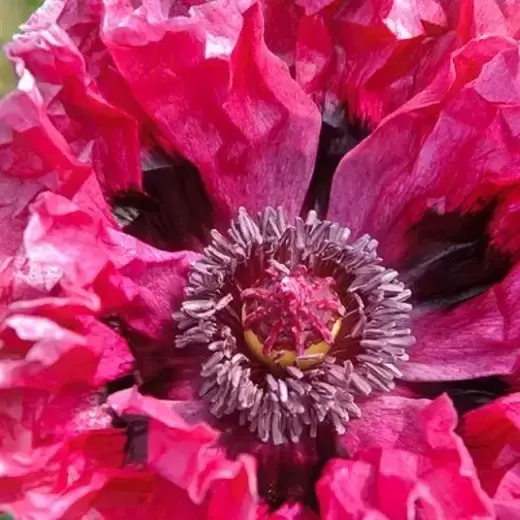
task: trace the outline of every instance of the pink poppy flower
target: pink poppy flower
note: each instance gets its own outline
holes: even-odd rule
[[[137,518],[309,520],[313,519],[510,518],[518,517],[518,406],[520,251],[518,247],[520,146],[519,12],[514,2],[380,2],[215,0],[210,2],[103,0],[47,0],[5,49],[19,77],[18,88],[0,102],[0,220],[3,239],[0,245],[0,509],[20,519]]]

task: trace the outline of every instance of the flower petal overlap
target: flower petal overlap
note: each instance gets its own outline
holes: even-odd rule
[[[520,363],[517,305],[519,290],[519,65],[520,6],[513,0],[426,1],[250,0],[47,0],[5,48],[20,82],[0,103],[0,510],[20,519],[146,518],[277,520],[390,519],[517,518],[519,509],[518,370]],[[221,309],[196,294],[218,272],[241,273],[255,243],[273,235],[287,251],[306,251],[316,219],[325,220],[330,248],[339,225],[347,227],[361,250],[375,246],[391,274],[384,290],[401,292],[404,300],[390,303],[409,312],[408,296],[413,305],[409,329],[392,334],[394,323],[376,333],[408,340],[387,394],[363,387],[348,424],[309,421],[313,433],[276,446],[262,441],[236,416],[217,417],[199,394],[208,359],[206,345],[175,349],[176,339],[192,335],[189,312],[203,320]],[[258,224],[244,218],[245,211],[270,217]],[[497,380],[497,393],[481,390],[482,382]],[[320,386],[321,398],[334,399],[334,388]],[[321,353],[336,337],[326,329]],[[236,262],[228,272],[214,267],[230,259]],[[282,401],[288,388],[282,382],[274,393]],[[263,410],[271,423],[280,406]],[[226,280],[234,298],[244,289]],[[284,214],[296,227],[285,235]],[[254,370],[273,369],[264,359]],[[305,369],[291,367],[296,380]],[[347,362],[341,377],[351,377]],[[179,320],[179,307],[189,311]]]

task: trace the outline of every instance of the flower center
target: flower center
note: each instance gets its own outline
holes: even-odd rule
[[[342,435],[349,420],[361,416],[361,410],[354,400],[368,396],[373,390],[390,391],[395,387],[394,379],[401,376],[397,364],[408,359],[406,349],[416,341],[407,325],[411,306],[407,301],[411,293],[398,279],[398,272],[382,267],[376,253],[377,241],[366,235],[349,243],[350,230],[337,224],[319,220],[312,211],[304,221],[298,217],[291,226],[282,211],[268,208],[254,219],[241,207],[226,236],[213,229],[211,244],[205,249],[203,258],[192,266],[181,310],[173,315],[179,331],[175,344],[177,348],[200,348],[209,353],[201,368],[201,394],[214,416],[235,415],[240,424],[245,425],[263,441],[281,444],[288,439],[296,443],[304,433],[315,437],[320,423],[329,423]]]
[[[242,319],[245,341],[256,357],[270,365],[275,364],[282,366],[294,365],[303,369],[312,367],[323,361],[340,329],[341,321],[346,311],[333,287],[335,283],[332,277],[322,278],[310,275],[306,266],[300,264],[291,272],[287,267],[274,261],[264,273],[265,277],[253,286],[242,291]]]

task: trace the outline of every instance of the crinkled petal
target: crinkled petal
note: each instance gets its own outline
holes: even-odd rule
[[[127,2],[107,0],[103,36],[116,65],[129,84],[135,96],[160,129],[170,147],[196,165],[219,214],[228,217],[242,204],[251,210],[259,210],[269,204],[275,206],[282,204],[291,216],[299,213],[311,176],[317,148],[320,120],[318,109],[292,79],[286,67],[263,44],[263,19],[258,5],[222,0],[193,7],[182,16],[168,13],[155,3],[147,2],[135,9]]]
[[[100,200],[110,200],[125,231],[163,249],[176,250],[193,245],[193,239],[200,239],[202,234],[213,226],[210,203],[200,180],[197,170],[185,160],[174,157],[168,145],[169,154],[164,154],[162,133],[149,119],[133,96],[130,88],[117,69],[100,35],[104,7],[102,0],[47,0],[22,28],[23,32],[8,48],[11,56],[18,64],[18,72],[35,78],[35,89],[42,93],[48,113],[70,144],[75,154],[83,161],[91,164],[104,191]],[[83,196],[81,202],[98,211],[99,189],[90,181],[88,197]],[[159,164],[150,166],[151,152],[158,152]],[[139,191],[141,185],[146,194]]]
[[[73,382],[93,379],[98,360],[98,355],[85,336],[62,327],[53,321],[43,317],[18,315],[14,314],[8,317],[2,324],[0,335],[3,346],[2,353],[12,359],[2,359],[0,366],[2,370],[1,386],[5,388],[21,386],[44,385],[51,388],[70,378]]]
[[[434,11],[427,5],[435,2],[419,0],[403,3],[395,1],[387,2],[377,0],[371,3],[371,9],[367,9],[367,3],[360,1],[350,2],[346,9],[341,10],[334,22],[333,30],[337,45],[346,56],[346,64],[338,63],[343,71],[343,77],[337,90],[339,99],[346,102],[352,114],[370,121],[374,126],[385,116],[402,105],[431,82],[435,76],[446,70],[450,53],[461,43],[461,39],[448,21],[442,6],[436,2]],[[425,21],[436,27],[430,34],[425,28]]]
[[[380,240],[379,251],[386,264],[402,269],[411,268],[423,242],[414,238],[414,229],[426,216],[463,215],[479,208],[483,203],[494,204],[500,212],[503,194],[516,188],[519,179],[520,155],[516,154],[515,113],[520,114],[520,98],[516,100],[517,82],[518,45],[510,40],[487,38],[470,43],[452,58],[452,75],[446,84],[437,84],[381,123],[374,133],[344,157],[334,177],[328,217],[348,225],[356,236],[366,232]],[[446,311],[418,315],[414,331],[419,344],[411,352],[412,362],[403,366],[406,377],[416,380],[468,379],[474,377],[510,372],[518,353],[515,348],[514,299],[517,275],[515,270],[500,284],[478,299]],[[500,233],[514,234],[514,219],[500,219]],[[509,241],[506,255],[518,250],[518,242]],[[501,88],[496,85],[496,77],[502,78]],[[450,243],[449,228],[444,242]],[[510,208],[513,200],[507,199]]]
[[[181,520],[202,520],[207,518],[205,505],[197,505],[192,502],[185,491],[163,478],[150,472],[136,471],[132,472],[127,470],[120,475],[115,475],[100,491],[91,505],[90,512],[94,517],[106,520],[121,520],[136,519],[152,517],[158,520],[168,520],[173,518]]]
[[[503,501],[498,500],[493,504],[495,505],[496,517],[499,520],[515,520],[519,517],[520,513],[520,500],[508,501],[503,502]]]
[[[404,449],[392,448],[376,448],[371,450],[369,446],[352,460],[334,460],[329,463],[317,485],[320,509],[325,518],[332,520],[337,519],[373,518],[380,520],[391,518],[408,518],[418,514],[427,518],[482,518],[490,519],[494,517],[490,500],[480,487],[469,455],[461,440],[454,432],[456,424],[456,414],[448,398],[442,396],[422,410],[419,415],[421,434],[418,445]]]
[[[410,361],[401,367],[405,379],[416,381],[432,381],[461,380],[494,375],[511,375],[514,371],[520,355],[520,335],[518,309],[518,302],[520,291],[520,266],[516,266],[503,281],[493,286],[484,293],[447,312],[437,311],[423,313],[414,320],[414,333],[418,339],[417,343],[410,352]]]
[[[28,267],[37,276],[47,272],[47,285],[55,287],[72,296],[85,293],[95,296],[98,302],[97,314],[114,318],[118,325],[124,322],[124,328],[121,332],[129,338],[140,371],[144,377],[155,373],[167,365],[168,357],[175,331],[171,315],[180,303],[189,267],[198,257],[196,253],[184,252],[169,253],[157,250],[115,229],[96,217],[84,211],[69,200],[50,193],[40,195],[31,207],[32,214],[24,236]],[[101,362],[96,371],[95,380],[99,382],[121,374],[121,369],[130,367],[125,352],[127,347],[119,336],[100,323],[85,318],[81,330],[88,329],[87,336],[99,339],[93,342],[85,339],[85,347],[101,356]],[[128,327],[138,335],[129,333]]]
[[[439,3],[419,0],[410,2],[354,1],[345,4],[323,0],[302,0],[296,3],[304,8],[289,7],[291,15],[279,16],[278,1],[265,0],[267,16],[267,43],[273,51],[279,53],[294,70],[297,81],[323,108],[324,121],[336,124],[340,123],[345,107],[351,116],[367,120],[375,125],[387,114],[404,103],[424,87],[441,71],[447,67],[449,53],[459,41],[454,30],[447,26],[446,13]],[[430,33],[424,26],[428,23],[438,27]]]
[[[110,248],[107,229],[101,221],[83,211],[69,200],[50,193],[45,193],[40,195],[31,207],[32,214],[24,234],[24,240],[28,261],[34,265],[52,266],[54,273],[54,285],[60,284],[73,289],[89,290],[101,296],[102,308],[108,309],[120,306],[132,299],[137,293],[137,288],[118,274],[115,262],[120,266],[130,258],[118,258]],[[114,263],[110,257],[111,252]]]
[[[196,393],[199,381],[200,364],[204,359],[186,354],[172,347],[177,330],[171,313],[179,308],[190,265],[198,256],[193,253],[174,253],[169,260],[159,259],[154,262],[152,258],[147,258],[147,269],[134,278],[140,286],[140,298],[141,304],[136,315],[132,312],[125,316],[126,322],[130,324],[132,330],[125,332],[129,339],[136,362],[136,366],[142,378],[152,384],[151,380],[158,376],[157,382],[161,388],[171,388],[176,382],[183,388],[183,396],[187,396],[186,389]],[[173,399],[173,394],[168,391],[168,397]],[[143,307],[147,312],[139,311]],[[160,391],[161,397],[167,397]]]
[[[67,298],[51,297],[28,301],[22,301],[11,304],[5,311],[0,324],[0,341],[2,356],[0,360],[0,388],[39,388],[49,390],[76,383],[89,384],[97,386],[132,372],[133,359],[125,341],[111,329],[96,319],[96,315],[100,308],[99,299],[94,295],[85,294]]]
[[[89,386],[78,384],[60,388],[47,390],[31,388],[17,389],[0,389],[0,446],[3,452],[28,453],[33,449],[55,443],[65,438],[75,434],[92,430],[102,429],[110,425],[112,420],[108,409],[104,404],[103,394]]]
[[[184,520],[202,519],[209,518],[206,504],[198,505],[192,502],[185,491],[163,478],[143,468],[122,467],[125,454],[124,447],[126,440],[122,430],[105,428],[72,437],[61,443],[36,449],[29,454],[10,454],[0,457],[2,468],[0,475],[0,507],[18,518],[38,518],[44,520],[56,520],[66,518],[99,518],[105,520],[121,520],[131,518],[146,518],[150,516],[162,520],[173,518]]]
[[[461,429],[461,434],[467,446],[475,464],[483,487],[493,498],[497,506],[498,518],[512,518],[514,512],[518,513],[520,504],[520,394],[516,393],[496,400],[487,405],[467,413],[464,417]]]
[[[46,0],[43,4],[29,19],[21,28],[24,33],[41,32],[50,30],[55,32],[57,28],[66,33],[74,45],[70,51],[75,55],[80,53],[84,61],[84,68],[91,79],[90,83],[94,83],[105,100],[110,104],[133,116],[141,125],[147,125],[146,116],[137,102],[133,97],[129,88],[117,69],[101,38],[101,27],[104,9],[104,0]]]
[[[29,84],[26,91],[20,90],[11,93],[0,102],[0,157],[3,175],[7,184],[11,178],[18,179],[18,183],[25,182],[25,190],[32,186],[33,192],[32,196],[40,190],[47,189],[59,192],[69,196],[75,193],[88,176],[90,169],[77,160],[65,139],[53,124],[45,110],[45,106],[38,91]],[[17,211],[23,210],[25,196],[14,201],[11,192],[2,190],[6,202],[17,203]],[[33,81],[29,73],[26,80],[30,83]],[[16,193],[20,195],[19,186]]]
[[[122,431],[110,428],[82,434],[68,441],[40,447],[28,453],[8,452],[0,454],[0,509],[10,513],[16,518],[36,518],[44,520],[56,520],[64,518],[80,518],[88,511],[90,503],[110,478],[110,472],[121,466],[123,460],[125,439]]]
[[[173,335],[173,328],[172,312],[180,306],[184,293],[184,289],[190,267],[201,255],[191,251],[182,251],[169,253],[158,250],[142,243],[130,236],[112,229],[108,229],[108,240],[112,250],[111,257],[118,266],[120,273],[129,279],[139,287],[140,303],[139,309],[145,309],[147,312],[129,313],[126,317],[128,322],[137,330],[162,342],[170,342]]]
[[[493,242],[499,250],[507,252],[515,263],[520,259],[520,250],[518,240],[518,235],[515,231],[520,225],[520,206],[518,202],[520,199],[520,186],[516,186],[502,195],[500,205],[495,212],[489,227],[489,233]]]
[[[294,67],[298,27],[303,13],[302,7],[295,2],[288,3],[283,0],[264,0],[262,4],[265,20],[265,31],[264,35],[266,43],[270,51],[274,53],[290,67]]]
[[[255,467],[253,459],[242,455],[234,461],[228,460],[214,445],[219,434],[202,423],[191,427],[178,417],[169,403],[140,395],[134,390],[122,391],[109,397],[109,405],[123,420],[139,415],[146,423],[144,458],[135,466],[129,458],[133,433],[130,428],[118,429],[111,427],[113,415],[102,401],[96,401],[72,387],[54,394],[31,390],[21,393],[13,390],[1,391],[0,438],[2,450],[0,457],[0,508],[20,518],[40,518],[47,520],[66,518],[81,518],[86,514],[95,514],[106,520],[152,515],[156,518],[205,519],[254,518],[257,508]]]
[[[92,294],[72,297],[49,297],[36,300],[16,302],[10,305],[3,314],[0,324],[0,344],[1,350],[0,371],[0,442],[2,449],[14,453],[23,452],[32,457],[30,450],[59,441],[65,436],[92,429],[104,428],[111,423],[112,418],[104,405],[104,391],[100,388],[104,383],[131,373],[133,369],[133,359],[124,340],[108,327],[97,320],[95,315],[99,309],[99,300]]]
[[[2,237],[0,248],[0,304],[44,291],[46,285],[41,286],[27,273],[23,276],[15,277],[14,273],[19,267],[23,231],[25,227],[28,214],[27,207],[36,195],[43,190],[51,190],[66,196],[71,196],[78,191],[89,174],[89,168],[76,160],[65,140],[54,127],[45,113],[42,102],[35,90],[28,92],[17,91],[6,96],[0,103],[0,162],[2,166],[0,181],[1,202],[0,207],[0,230]]]
[[[343,69],[343,77],[337,90],[339,99],[346,101],[350,110],[360,117],[364,117],[376,124],[427,86],[438,76],[449,71],[451,54],[471,39],[490,34],[505,36],[517,36],[520,30],[520,20],[514,2],[499,2],[488,0],[439,2],[427,0],[419,0],[403,3],[395,1],[389,2],[376,0],[367,8],[368,3],[361,1],[351,2],[334,17],[331,31],[336,40],[336,44],[347,57],[345,66],[337,59],[338,66]]]
[[[28,85],[27,92],[17,91],[4,98],[0,104],[0,160],[3,169],[0,178],[2,201],[0,205],[1,232],[3,239],[0,248],[0,303],[2,307],[13,301],[44,297],[54,288],[57,273],[54,267],[28,263],[23,241],[23,234],[29,215],[28,207],[38,194],[48,190],[70,198],[75,198],[87,207],[94,208],[106,222],[114,222],[109,213],[106,203],[91,169],[77,160],[67,142],[52,123],[45,111],[45,106],[38,91]]]
[[[434,211],[443,214],[454,211],[466,212],[475,206],[479,197],[489,200],[495,198],[501,186],[513,186],[518,177],[518,165],[520,157],[515,151],[516,134],[514,117],[506,117],[520,111],[520,100],[511,99],[511,92],[516,92],[519,85],[514,74],[502,74],[506,62],[517,71],[518,45],[508,40],[489,38],[470,43],[452,58],[453,72],[448,82],[437,84],[384,121],[374,133],[343,158],[334,177],[328,216],[349,226],[355,235],[368,233],[380,240],[380,249],[387,263],[402,264],[403,255],[409,254],[407,236],[411,229],[427,212]],[[500,77],[502,87],[499,91],[493,88],[496,77]],[[489,93],[484,98],[484,89]]]
[[[116,331],[111,327],[104,324],[94,317],[90,316],[81,319],[81,325],[85,334],[96,339],[99,345],[99,359],[93,381],[94,386],[105,384],[131,374],[135,367],[135,359],[129,348],[127,341]]]
[[[253,459],[247,456],[240,456],[234,461],[230,461],[213,445],[218,437],[218,433],[202,423],[189,425],[168,405],[168,401],[159,401],[151,397],[142,396],[134,389],[129,389],[110,396],[108,403],[118,415],[140,415],[148,418],[147,441],[147,465],[160,475],[187,492],[192,501],[197,504],[207,501],[209,518],[254,518],[256,511],[256,486],[255,465]]]
[[[55,272],[55,283],[59,283],[64,290],[71,292],[87,290],[99,295],[103,311],[108,312],[115,309],[122,313],[125,305],[140,297],[141,285],[146,286],[146,282],[137,283],[140,276],[146,278],[146,268],[168,263],[173,278],[168,282],[173,289],[181,291],[180,282],[181,276],[174,273],[177,264],[182,275],[186,273],[187,266],[193,257],[182,253],[167,253],[156,250],[123,233],[108,226],[96,217],[85,212],[69,200],[47,192],[39,196],[32,206],[32,216],[23,236],[29,263],[52,266]],[[169,299],[176,296],[170,292],[166,295],[159,285],[156,295],[150,294],[147,298],[152,304],[167,296]],[[143,298],[140,298],[141,308],[145,307]],[[153,310],[148,308],[147,313],[153,314]]]
[[[302,0],[288,6],[276,0],[263,0],[266,14],[266,38],[269,48],[294,68],[297,81],[323,108],[323,117],[327,122],[338,121],[338,112],[346,108],[350,116],[359,117],[375,126],[386,116],[404,104],[438,77],[449,71],[451,54],[471,39],[490,34],[517,38],[520,33],[520,17],[515,0],[500,2],[494,0],[451,1],[417,0],[406,2],[374,0],[370,2],[356,0],[345,3],[323,0]]]
[[[107,194],[141,188],[141,174],[139,152],[138,124],[134,118],[105,100],[88,74],[83,57],[67,33],[57,25],[50,24],[43,30],[31,31],[19,36],[6,47],[7,54],[15,63],[22,85],[29,81],[34,81],[50,119],[69,144],[73,152],[82,162],[91,164]]]
[[[462,29],[467,31],[473,36],[477,36],[492,33],[512,37],[516,39],[520,36],[520,14],[516,0],[474,0],[466,5],[462,4],[463,8],[461,15],[461,23]]]
[[[410,450],[417,449],[422,440],[422,426],[420,420],[422,411],[431,402],[426,399],[416,399],[398,396],[377,396],[362,404],[362,419],[350,422],[346,433],[337,440],[348,456],[353,456],[367,447],[393,448]]]
[[[334,44],[328,28],[322,17],[305,17],[301,19],[298,28],[298,39],[296,47],[295,68],[295,78],[305,91],[311,94],[320,90],[325,82],[330,82],[330,70],[333,63],[334,55]]]

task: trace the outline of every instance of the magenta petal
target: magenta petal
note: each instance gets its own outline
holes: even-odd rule
[[[255,465],[253,459],[247,456],[240,456],[234,461],[227,460],[214,444],[219,434],[203,423],[190,426],[173,410],[168,401],[161,401],[138,394],[136,390],[128,390],[112,395],[108,402],[118,415],[131,414],[143,415],[149,418],[148,429],[148,466],[162,476],[187,492],[193,503],[200,504],[207,500],[208,513],[212,519],[241,518],[246,520],[254,517],[256,509],[256,486]]]
[[[22,301],[10,305],[4,312],[0,325],[0,341],[3,346],[2,350],[0,388],[28,388],[56,389],[75,383],[99,385],[132,372],[133,359],[124,340],[94,317],[100,308],[99,300],[90,294],[66,298],[42,298],[38,300]]]
[[[445,83],[440,82],[416,97],[406,106],[384,120],[376,131],[342,159],[333,182],[329,217],[352,228],[354,235],[369,233],[380,241],[379,250],[387,265],[400,267],[413,256],[415,244],[411,230],[427,215],[466,214],[484,202],[497,201],[497,218],[488,225],[498,238],[497,245],[507,244],[507,251],[518,255],[518,240],[512,238],[516,233],[516,218],[504,218],[504,207],[512,209],[517,203],[515,197],[520,155],[515,152],[520,120],[512,116],[520,106],[518,95],[518,45],[510,40],[489,37],[470,42],[452,57],[452,70]],[[417,316],[414,330],[419,344],[410,351],[411,362],[402,366],[406,377],[415,380],[465,379],[494,374],[510,374],[518,352],[516,348],[515,299],[517,274],[515,269],[503,282],[476,299],[442,313],[432,312]],[[499,89],[496,80],[497,76],[503,79]]]
[[[398,396],[386,396],[382,395],[371,399],[363,404],[363,415],[361,420],[350,422],[347,431],[338,441],[341,446],[349,456],[355,456],[359,451],[371,447],[410,449],[417,448],[421,441],[422,434],[420,422],[421,412],[431,402],[426,399],[415,399]]]
[[[496,0],[442,1],[419,0],[403,3],[395,1],[373,0],[369,5],[362,0],[355,0],[342,7],[333,18],[329,28],[336,46],[347,58],[345,66],[339,62],[336,67],[342,75],[340,89],[334,88],[341,100],[347,102],[350,111],[362,118],[367,118],[375,125],[431,84],[439,76],[449,71],[451,54],[471,39],[490,34],[516,38],[520,31],[520,20],[516,3],[512,0],[501,2]]]
[[[142,243],[130,236],[111,229],[109,233],[110,240],[116,249],[118,255],[113,257],[118,261],[120,273],[139,286],[140,298],[140,306],[146,311],[134,314],[130,313],[125,316],[129,324],[135,329],[157,340],[170,343],[173,336],[173,328],[172,312],[178,309],[184,294],[184,289],[190,267],[201,255],[191,251],[182,251],[170,253],[158,250]]]
[[[115,62],[140,102],[167,140],[168,145],[198,167],[207,190],[221,215],[230,216],[241,204],[252,210],[259,210],[268,205],[283,205],[291,216],[299,213],[312,174],[320,126],[320,116],[316,107],[291,78],[286,67],[268,51],[263,41],[263,20],[259,6],[236,5],[226,0],[222,0],[192,7],[187,16],[170,16],[155,4],[149,3],[146,11],[141,8],[134,10],[127,4],[113,0],[106,0],[104,38]],[[177,49],[176,59],[172,58],[171,47]]]
[[[24,238],[28,268],[34,272],[33,277],[46,275],[46,283],[51,287],[58,287],[71,296],[88,294],[98,299],[98,311],[106,316],[115,315],[134,331],[147,337],[148,341],[132,344],[140,369],[146,372],[164,368],[171,346],[175,331],[171,315],[180,303],[189,267],[199,255],[188,252],[169,253],[157,250],[111,227],[63,197],[47,193],[39,196],[32,206],[32,213]],[[102,352],[101,364],[96,372],[96,381],[101,381],[117,374],[128,367],[126,346],[119,336],[100,324],[91,321],[82,325],[92,330],[95,337],[104,338],[105,348]],[[160,366],[150,366],[150,361]]]
[[[22,193],[26,193],[29,187],[33,189],[32,197],[38,191],[46,188],[69,196],[75,193],[89,175],[90,168],[78,161],[64,138],[52,123],[45,109],[37,89],[30,89],[26,92],[19,90],[7,95],[0,103],[0,127],[2,139],[0,143],[0,157],[3,167],[2,179],[5,179],[7,186],[16,179],[26,181]],[[25,206],[24,202],[25,196],[17,201],[19,211]],[[10,201],[10,192],[4,189],[2,193],[6,201]]]
[[[97,367],[99,354],[95,347],[90,344],[86,337],[60,326],[47,318],[34,316],[12,315],[3,322],[0,331],[0,337],[7,345],[5,356],[12,355],[11,359],[2,359],[0,366],[2,370],[2,380],[0,386],[4,388],[23,386],[27,387],[44,385],[45,388],[52,388],[68,382],[73,383],[79,381],[92,382]],[[75,369],[71,370],[72,365]]]
[[[103,429],[111,425],[112,418],[107,408],[103,406],[101,396],[98,391],[83,385],[76,384],[58,389],[54,388],[49,390],[29,388],[0,390],[0,448],[7,452],[27,452],[38,447],[61,441],[62,439],[85,431]]]
[[[499,500],[494,502],[495,509],[496,515],[497,520],[516,520],[520,515],[520,500],[508,501],[501,501]]]
[[[362,461],[343,461],[336,459],[328,464],[323,475],[317,485],[317,491],[323,516],[328,520],[352,520],[360,518],[368,518],[375,520],[388,520],[388,516],[381,511],[377,501],[378,490],[377,483],[378,479],[377,468],[373,468],[370,463]],[[392,489],[396,490],[397,486],[395,483]]]
[[[101,27],[103,19],[104,6],[102,0],[46,0],[43,4],[29,19],[22,27],[22,31],[28,34],[29,39],[32,32],[43,32],[48,30],[56,32],[64,31],[70,39],[71,44],[69,51],[76,55],[80,54],[84,61],[89,80],[89,87],[94,87],[88,92],[95,92],[96,86],[108,105],[119,108],[121,117],[124,113],[131,114],[142,125],[148,123],[147,119],[124,80],[119,73],[101,38]],[[133,142],[127,142],[127,146],[132,149]],[[129,177],[134,174],[136,170],[130,170]]]
[[[491,33],[518,38],[520,31],[520,13],[517,8],[516,0],[474,0],[465,5],[461,2],[463,7],[461,25],[464,30],[469,30],[472,35],[477,36]]]
[[[306,15],[311,16],[319,12],[335,1],[333,0],[296,0],[296,4],[303,7]]]
[[[498,503],[497,512],[503,510],[503,514],[498,513],[500,518],[506,518],[510,517],[506,510],[517,511],[520,504],[520,394],[516,393],[497,400],[487,405],[470,412],[464,416],[461,430],[461,434],[469,450],[477,468],[481,482],[484,488],[494,499]]]
[[[421,90],[429,85],[434,77],[448,68],[450,52],[461,43],[452,27],[447,27],[446,14],[436,1],[435,12],[426,6],[427,2],[409,2],[405,5],[394,1],[389,2],[377,0],[372,3],[372,9],[367,9],[363,1],[354,1],[339,13],[334,27],[339,46],[347,58],[340,94],[355,115],[368,120],[375,126],[386,116],[401,106]],[[424,22],[440,24],[439,28],[428,34]]]
[[[288,3],[283,0],[265,0],[262,2],[265,20],[265,32],[264,37],[269,50],[271,51],[290,67],[295,66],[295,53],[299,24],[304,10],[296,2]]]
[[[146,518],[153,514],[153,518],[188,520],[207,518],[205,505],[198,506],[191,501],[185,491],[143,468],[123,467],[125,435],[123,431],[106,428],[100,428],[95,431],[66,438],[63,442],[37,448],[28,453],[19,452],[0,455],[2,466],[0,473],[0,506],[3,512],[7,511],[19,518],[36,518],[44,520],[55,520],[96,517],[105,520],[125,520],[129,518]]]
[[[100,355],[93,381],[94,386],[102,385],[132,373],[135,368],[135,361],[127,343],[120,335],[111,328],[92,317],[87,317],[82,320],[82,325],[83,329],[88,336],[94,338],[100,344]]]
[[[465,213],[476,207],[479,200],[489,201],[496,197],[500,187],[512,186],[517,178],[517,170],[520,165],[520,155],[510,150],[520,130],[516,119],[506,117],[512,108],[520,106],[520,99],[511,99],[511,93],[519,89],[516,75],[503,73],[505,63],[514,68],[518,54],[518,47],[510,39],[490,38],[473,41],[452,56],[450,76],[418,95],[407,105],[384,120],[374,133],[343,158],[334,177],[328,216],[350,227],[355,235],[369,233],[380,241],[380,251],[387,264],[399,265],[408,253],[410,228],[428,212],[443,214],[454,211]],[[496,90],[494,77],[502,77],[502,89]]]
[[[383,117],[402,105],[431,82],[436,75],[447,69],[449,52],[465,40],[456,35],[457,15],[448,17],[441,2],[425,1],[402,2],[373,0],[369,3],[359,0],[344,3],[327,0],[300,0],[290,7],[276,0],[265,0],[266,20],[266,38],[269,48],[295,69],[295,78],[322,108],[324,121],[336,121],[345,108],[350,115],[376,125]],[[453,6],[453,11],[457,11],[458,6]]]
[[[298,503],[287,503],[271,514],[267,513],[259,512],[257,520],[319,520],[319,516],[313,511],[305,507]]]
[[[509,375],[513,373],[520,354],[520,333],[518,311],[518,302],[520,287],[520,266],[516,266],[503,281],[495,285],[483,294],[447,312],[439,311],[428,312],[414,320],[414,332],[417,338],[417,343],[410,351],[410,361],[401,367],[405,379],[415,381],[463,380],[494,375]]]
[[[82,161],[91,164],[106,192],[110,194],[141,187],[141,172],[140,167],[138,125],[134,118],[106,101],[94,84],[88,73],[82,56],[67,33],[58,26],[51,23],[44,31],[31,31],[20,36],[6,47],[7,53],[16,64],[19,75],[23,75],[25,81],[34,78],[49,118],[67,141],[75,155]]]
[[[0,510],[9,512],[16,518],[37,518],[43,520],[57,520],[65,518],[81,518],[86,514],[97,495],[110,479],[110,469],[115,470],[123,463],[124,434],[115,430],[106,429],[83,434],[58,444],[49,445],[35,449],[29,453],[17,452],[9,452],[0,454]]]
[[[112,259],[119,264],[124,260],[116,255],[107,236],[108,232],[104,224],[96,218],[81,210],[69,200],[46,192],[39,196],[32,206],[32,216],[24,234],[24,242],[29,262],[33,265],[52,267],[54,274],[54,284],[60,283],[70,290],[83,290],[92,291],[101,297],[102,306],[109,309],[113,306],[119,306],[131,300],[137,293],[137,288],[117,273],[117,267]]]
[[[205,505],[196,505],[189,498],[185,491],[163,478],[147,471],[127,471],[115,475],[96,497],[92,508],[100,514],[103,520],[122,520],[147,518],[151,517],[162,520],[172,519],[179,520],[202,520],[207,518]]]
[[[54,273],[54,283],[60,283],[63,289],[69,292],[93,291],[100,299],[103,311],[118,308],[118,312],[124,312],[124,306],[140,298],[141,286],[145,287],[151,283],[145,268],[155,269],[166,264],[172,269],[179,263],[179,273],[185,274],[188,265],[196,256],[180,253],[165,253],[140,242],[134,238],[110,227],[96,217],[84,211],[67,199],[48,193],[39,196],[32,206],[32,216],[25,231],[24,242],[29,262],[36,266],[52,266]],[[181,291],[180,280],[183,276],[172,273],[171,281],[166,282],[172,287],[163,289],[161,284],[155,295],[149,295],[150,307],[157,307],[162,298],[178,298],[179,294],[172,294],[171,289]],[[161,312],[168,313],[171,309],[167,307]],[[152,313],[154,309],[149,308],[147,312]],[[140,300],[141,306],[147,306]]]
[[[411,444],[405,448],[382,447],[361,451],[351,460],[334,460],[329,463],[317,485],[321,515],[330,520],[341,519],[372,518],[380,520],[414,517],[418,509],[425,518],[490,519],[494,517],[489,499],[480,487],[469,455],[460,438],[454,433],[456,414],[448,398],[444,395],[424,408],[417,416],[421,433],[415,446]]]
[[[520,209],[518,201],[520,200],[520,186],[515,186],[504,194],[490,224],[490,233],[493,242],[500,250],[508,253],[516,263],[520,258],[520,242],[516,231],[520,225]]]
[[[113,258],[120,263],[119,273],[138,286],[139,296],[128,309],[119,309],[117,313],[131,330],[124,331],[131,344],[136,366],[144,380],[155,376],[170,365],[180,354],[172,346],[176,331],[172,313],[179,309],[184,293],[184,289],[191,264],[199,258],[199,254],[189,251],[167,253],[141,243],[129,235],[110,229],[109,236],[117,254]]]
[[[106,224],[110,226],[116,226],[117,224],[111,208],[97,177],[92,170],[90,174],[81,187],[74,195],[71,200],[83,210],[91,214],[95,215]]]
[[[322,104],[326,104],[326,99],[319,95],[319,93],[331,88],[331,69],[334,64],[334,50],[333,41],[325,22],[320,16],[314,17],[305,17],[301,19],[298,28],[298,40],[296,45],[295,68],[295,77],[298,82],[306,92],[312,95],[314,99]]]
[[[35,91],[27,92],[17,91],[4,98],[0,103],[0,161],[2,168],[0,175],[0,191],[1,195],[0,216],[0,232],[2,236],[0,247],[0,304],[22,297],[28,298],[32,294],[39,294],[44,288],[28,275],[15,277],[13,273],[19,267],[18,257],[20,252],[23,232],[28,214],[27,207],[34,197],[40,192],[47,189],[69,196],[75,194],[90,173],[90,169],[76,160],[66,142],[49,120]]]

